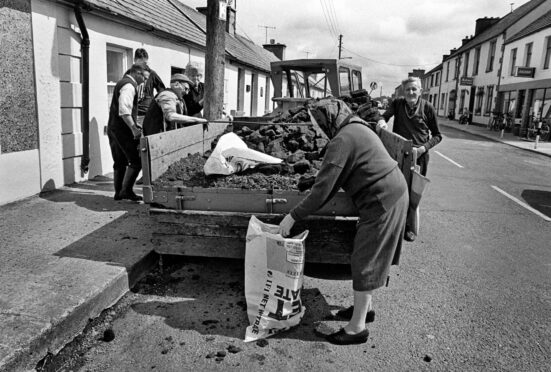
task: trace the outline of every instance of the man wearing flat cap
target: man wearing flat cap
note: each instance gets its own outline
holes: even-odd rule
[[[171,78],[170,88],[159,93],[154,99],[145,116],[143,124],[143,131],[145,136],[199,123],[204,123],[206,128],[207,120],[200,118],[189,116],[183,97],[190,89],[192,83],[190,79],[183,74],[174,74]]]

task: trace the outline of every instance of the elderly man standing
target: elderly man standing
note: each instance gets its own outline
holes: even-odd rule
[[[143,199],[133,192],[134,183],[141,169],[141,162],[138,147],[141,134],[141,130],[137,124],[138,99],[137,92],[137,88],[139,84],[143,83],[145,65],[141,64],[134,64],[117,84],[114,89],[113,96],[110,108],[107,130],[113,161],[115,194],[113,199],[118,200],[125,199],[135,201]]]
[[[190,91],[191,80],[186,76],[182,74],[174,74],[171,78],[171,87],[158,94],[154,99],[147,112],[143,124],[144,135],[150,135],[177,128],[182,124],[183,126],[200,123],[206,124],[207,120],[202,118],[194,117],[188,115],[188,111],[183,99],[184,94]]]
[[[186,76],[190,79],[191,83],[190,87],[190,91],[184,95],[184,99],[188,110],[188,115],[193,116],[200,115],[203,108],[204,101],[204,84],[200,80],[202,77],[202,69],[198,66],[190,62],[186,67],[185,72]]]
[[[421,98],[422,87],[420,79],[416,77],[409,77],[401,82],[405,93],[405,97],[396,99],[392,103],[382,116],[387,121],[394,116],[393,132],[398,134],[407,139],[412,140],[414,148],[417,148],[418,159],[417,160],[420,167],[420,173],[425,177],[427,173],[429,158],[429,149],[441,142],[442,136],[439,130],[436,111],[431,103]],[[405,240],[413,242],[416,238],[416,210],[410,207],[406,224]]]

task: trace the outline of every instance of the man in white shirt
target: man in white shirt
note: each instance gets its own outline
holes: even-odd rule
[[[118,200],[125,199],[135,201],[143,200],[133,192],[133,187],[137,177],[141,169],[141,164],[140,155],[138,150],[139,142],[142,133],[141,129],[137,126],[137,120],[138,102],[137,87],[144,81],[144,72],[145,66],[142,64],[134,64],[125,74],[121,80],[116,84],[113,94],[113,97],[110,108],[107,131],[113,159],[114,179],[115,194],[113,199]]]

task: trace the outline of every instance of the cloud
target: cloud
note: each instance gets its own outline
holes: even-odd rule
[[[354,57],[351,62],[362,65],[364,70],[364,81],[383,81],[383,94],[390,94],[415,67],[429,71],[441,62],[443,54],[448,54],[450,49],[460,46],[463,36],[474,34],[476,18],[506,15],[510,9],[510,1],[500,0],[390,0],[382,1],[350,0],[248,0],[237,0],[237,29],[239,33],[248,35],[256,44],[264,44],[267,31],[258,25],[277,27],[268,31],[268,38],[287,45],[286,58],[338,58],[338,34],[343,33],[343,56]],[[206,6],[206,0],[180,0],[191,6]],[[517,8],[529,0],[516,0],[513,7]]]

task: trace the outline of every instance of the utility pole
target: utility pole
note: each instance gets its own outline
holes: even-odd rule
[[[510,3],[511,9],[511,14],[513,11],[513,7],[514,3]]]
[[[341,33],[339,36],[339,45],[338,50],[339,48],[338,56],[339,61],[341,59],[342,49],[342,40],[343,36]]]
[[[258,25],[258,27],[266,29],[265,30],[265,44],[269,43],[268,42],[267,33],[268,33],[268,29],[274,29],[275,31],[276,27],[264,25]]]
[[[304,51],[306,54],[306,59],[308,59],[310,52],[308,51]]]
[[[224,85],[225,53],[225,20],[220,19],[220,7],[221,5],[219,0],[207,0],[207,31],[206,44],[208,52],[205,58],[205,81],[204,110],[205,118],[210,121],[220,119],[222,116],[224,97],[224,93],[223,89]],[[224,1],[223,6],[226,6]]]

